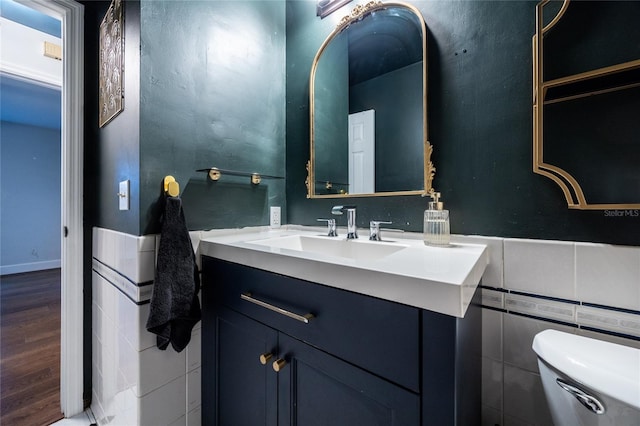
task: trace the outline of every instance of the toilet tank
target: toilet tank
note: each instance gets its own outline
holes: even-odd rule
[[[546,397],[556,426],[567,425],[601,425],[640,426],[640,350],[620,345],[553,330],[546,330],[534,336],[533,349],[538,356],[540,372]]]

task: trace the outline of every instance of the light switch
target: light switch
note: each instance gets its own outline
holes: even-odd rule
[[[119,200],[119,210],[129,210],[130,203],[129,199],[129,193],[130,181],[126,180],[119,183],[119,190],[118,194]]]

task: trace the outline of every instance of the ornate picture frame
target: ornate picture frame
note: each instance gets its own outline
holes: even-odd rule
[[[124,109],[124,94],[123,87],[124,65],[124,5],[122,0],[113,0],[100,25],[99,50],[99,127],[101,128],[109,122]]]

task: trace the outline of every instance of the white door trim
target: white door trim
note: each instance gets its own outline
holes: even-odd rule
[[[83,174],[84,68],[84,6],[73,0],[17,0],[21,3],[61,20],[62,26],[63,64],[62,82],[61,165],[62,177],[61,215],[63,228],[61,258],[62,262],[61,289],[61,407],[65,417],[71,417],[83,411],[83,322]]]

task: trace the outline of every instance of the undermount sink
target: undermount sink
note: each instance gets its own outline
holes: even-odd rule
[[[374,260],[382,258],[397,252],[407,247],[403,245],[381,242],[377,242],[366,240],[349,240],[338,237],[334,237],[303,235],[290,235],[251,241],[246,243],[265,246],[277,249],[283,249],[311,253],[356,260]]]

